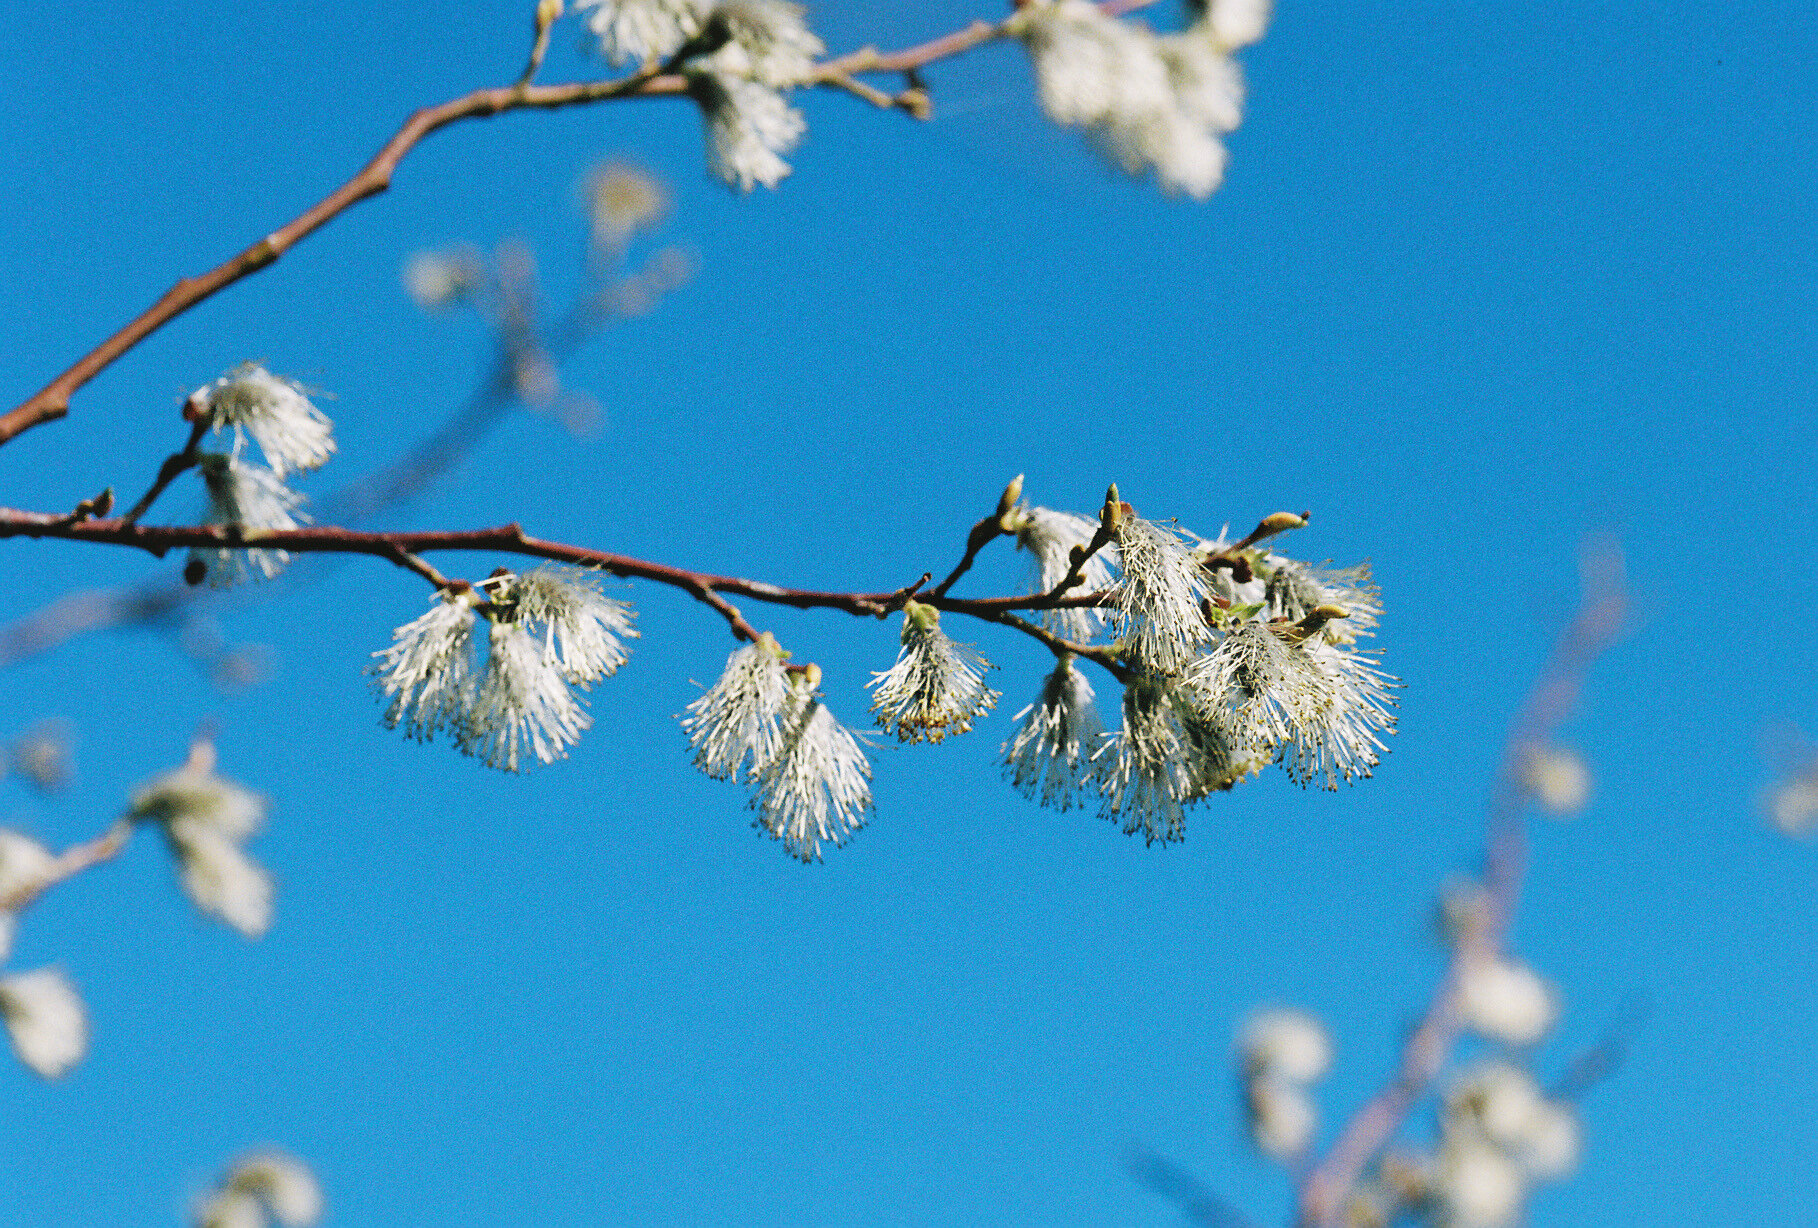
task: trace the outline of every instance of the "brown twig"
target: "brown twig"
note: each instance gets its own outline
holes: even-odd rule
[[[210,424],[207,416],[198,413],[194,420],[189,438],[182,450],[166,458],[152,484],[141,497],[121,518],[127,525],[136,523],[176,477],[195,465],[199,458],[198,446]]]
[[[450,532],[366,532],[328,525],[282,530],[251,529],[233,525],[147,526],[115,518],[73,523],[66,516],[0,508],[0,538],[23,537],[89,542],[140,549],[159,557],[174,549],[262,548],[302,554],[363,554],[382,558],[423,576],[439,588],[452,583],[417,556],[432,551],[493,551],[535,557],[598,569],[622,577],[649,581],[684,590],[719,611],[740,639],[755,642],[757,634],[723,594],[802,609],[825,608],[873,618],[900,607],[903,592],[840,592],[787,588],[744,578],[701,573],[622,555],[527,536],[516,523],[488,529]],[[1073,644],[1012,615],[1016,611],[1099,605],[1109,594],[1099,592],[1066,598],[1051,594],[990,598],[960,599],[930,593],[917,599],[936,608],[1009,625],[1061,649],[1115,667],[1115,661],[1106,650]]]
[[[688,94],[688,78],[674,70],[676,62],[651,64],[621,79],[548,86],[530,84],[549,33],[539,16],[538,44],[523,77],[514,85],[480,89],[456,99],[417,110],[357,174],[307,211],[210,271],[177,281],[158,301],[87,354],[34,395],[0,417],[0,446],[33,428],[66,416],[73,394],[152,333],[221,290],[273,264],[293,246],[354,205],[387,190],[401,160],[425,137],[453,123],[527,109],[550,110],[634,97],[676,97]],[[908,72],[1006,35],[1003,25],[980,20],[952,34],[885,55],[870,47],[821,63],[808,84],[850,90],[871,101],[926,118],[926,94],[915,86],[894,97],[852,81],[852,74],[862,72]],[[1154,0],[1105,0],[1104,9],[1114,15],[1146,6]]]
[[[1500,774],[1489,807],[1483,922],[1454,947],[1445,978],[1403,1048],[1395,1078],[1353,1114],[1336,1141],[1301,1180],[1297,1222],[1305,1228],[1331,1228],[1338,1223],[1347,1197],[1370,1162],[1382,1151],[1418,1100],[1440,1075],[1464,1027],[1458,1009],[1459,990],[1466,969],[1500,952],[1518,903],[1527,860],[1523,816],[1532,796],[1522,768],[1572,710],[1591,664],[1610,645],[1622,629],[1627,609],[1620,556],[1612,545],[1587,550],[1584,565],[1584,595],[1576,618],[1561,634],[1547,664],[1510,728]]]
[[[0,445],[30,429],[67,415],[69,399],[75,392],[153,332],[226,287],[271,265],[293,246],[354,205],[387,189],[398,164],[426,136],[453,123],[523,109],[555,109],[632,96],[678,95],[685,84],[679,77],[657,77],[652,69],[611,81],[551,86],[518,85],[477,90],[465,96],[415,112],[359,173],[304,213],[209,272],[177,281],[159,300],[25,402],[0,417]]]
[[[88,841],[72,846],[56,857],[42,876],[17,888],[10,894],[0,898],[0,912],[15,913],[30,905],[49,888],[92,866],[111,860],[119,854],[130,839],[134,829],[132,819],[119,819],[104,833]]]
[[[970,529],[963,557],[949,574],[930,591],[930,596],[941,597],[970,569],[978,554],[988,543],[1004,533],[999,514],[995,513],[980,520]]]

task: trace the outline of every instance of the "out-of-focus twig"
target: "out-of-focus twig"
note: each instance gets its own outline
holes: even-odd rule
[[[1125,1167],[1132,1178],[1176,1205],[1183,1217],[1202,1228],[1256,1228],[1253,1222],[1216,1192],[1186,1170],[1162,1156],[1145,1150],[1136,1150],[1127,1157]]]
[[[661,298],[689,280],[693,263],[676,248],[662,248],[634,272],[585,293],[539,336],[530,304],[516,301],[526,288],[501,283],[500,303],[487,312],[498,336],[498,356],[490,372],[461,407],[435,431],[382,469],[329,494],[314,507],[319,520],[352,526],[406,503],[459,464],[516,403],[524,385],[518,374],[531,356],[557,367],[614,322],[648,312]],[[180,617],[201,603],[248,599],[297,583],[309,572],[293,567],[278,586],[237,590],[233,596],[187,585],[178,573],[161,574],[118,588],[81,590],[64,596],[0,628],[0,669],[18,663],[83,634],[131,626],[176,627]],[[196,433],[180,457],[194,456]],[[161,471],[157,492],[169,481]]]
[[[1581,565],[1583,595],[1578,614],[1557,640],[1550,658],[1512,724],[1489,808],[1482,922],[1456,944],[1444,979],[1404,1046],[1394,1079],[1354,1113],[1334,1143],[1305,1174],[1299,1191],[1298,1222],[1304,1228],[1333,1228],[1339,1221],[1346,1199],[1369,1163],[1382,1151],[1416,1103],[1441,1073],[1463,1029],[1457,1001],[1465,971],[1500,952],[1518,903],[1527,861],[1524,815],[1533,795],[1523,768],[1573,710],[1590,666],[1623,629],[1627,606],[1621,554],[1613,542],[1587,546]]]

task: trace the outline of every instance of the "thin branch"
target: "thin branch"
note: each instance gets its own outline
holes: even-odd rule
[[[429,551],[498,551],[596,568],[618,576],[655,582],[686,591],[720,612],[740,639],[755,641],[757,634],[722,594],[802,609],[824,608],[877,618],[901,606],[905,591],[839,592],[787,588],[744,578],[701,573],[622,555],[527,536],[517,524],[470,531],[364,532],[340,527],[316,526],[284,530],[251,529],[236,525],[146,526],[115,518],[72,523],[67,516],[0,508],[0,538],[22,537],[91,542],[140,549],[159,557],[174,549],[263,548],[302,554],[363,554],[386,559],[445,588],[450,582],[416,556]],[[1015,627],[1056,649],[1096,660],[1116,673],[1119,668],[1108,650],[1075,644],[1012,615],[1014,611],[1099,605],[1109,596],[1104,592],[1068,597],[1045,594],[993,598],[959,599],[931,594],[917,598],[929,606]]]
[[[15,913],[30,905],[48,889],[93,866],[113,859],[121,852],[130,839],[134,829],[132,819],[119,819],[104,833],[88,841],[72,846],[56,857],[42,876],[17,888],[10,894],[0,898],[0,912]]]
[[[319,520],[351,525],[410,498],[461,460],[516,401],[515,367],[522,360],[509,336],[501,336],[498,362],[461,408],[430,435],[379,471],[364,476],[331,493],[315,505]],[[86,590],[68,595],[0,627],[0,669],[50,649],[78,635],[133,624],[155,623],[179,615],[199,594],[219,592],[192,588],[177,575],[158,575],[113,589]],[[628,315],[614,297],[634,285],[650,302],[682,283],[688,273],[664,254],[677,250],[669,247],[633,274],[575,302],[550,329],[544,352],[558,365],[612,320]],[[88,499],[77,509],[80,520],[109,514],[110,507]],[[283,584],[295,584],[297,571],[286,571]],[[276,586],[263,586],[268,595]]]
[[[892,95],[846,74],[822,74],[816,83],[827,87],[840,89],[884,110],[901,108],[915,115],[918,103],[924,109],[927,105],[927,96],[923,91],[905,90],[902,95]],[[925,114],[916,118],[927,118]]]
[[[296,244],[357,203],[386,190],[399,163],[425,136],[457,122],[528,108],[555,109],[625,97],[682,94],[685,82],[679,77],[656,77],[652,68],[618,80],[543,87],[524,85],[483,89],[439,105],[417,110],[359,173],[295,219],[208,272],[180,280],[153,305],[90,352],[34,396],[0,417],[0,445],[25,431],[67,415],[70,396],[156,330],[224,288],[273,264]]]
[[[1584,595],[1576,618],[1562,633],[1545,668],[1510,728],[1500,775],[1489,806],[1484,924],[1455,946],[1443,982],[1403,1048],[1397,1076],[1356,1112],[1326,1154],[1307,1173],[1300,1187],[1298,1221],[1305,1228],[1333,1228],[1339,1221],[1346,1199],[1369,1163],[1382,1151],[1416,1103],[1439,1076],[1463,1030],[1457,1002],[1465,970],[1499,953],[1514,916],[1526,867],[1526,841],[1522,818],[1532,796],[1522,768],[1536,749],[1546,746],[1557,726],[1571,713],[1590,666],[1621,632],[1627,611],[1620,553],[1608,544],[1587,550],[1583,566]]]
[[[1020,473],[1006,485],[993,512],[973,525],[969,532],[963,557],[952,571],[930,591],[932,596],[941,597],[968,571],[981,550],[998,537],[1015,533],[1015,519],[1023,487],[1024,476]]]
[[[1004,533],[1001,516],[995,513],[978,521],[969,531],[966,547],[962,558],[952,571],[930,591],[930,595],[936,597],[943,596],[961,576],[967,572],[984,546]]]
[[[515,85],[487,88],[415,112],[370,161],[352,178],[302,214],[210,271],[179,280],[153,305],[101,343],[30,398],[0,417],[0,446],[30,429],[66,416],[74,393],[155,331],[228,286],[271,265],[302,240],[351,207],[388,189],[399,163],[428,135],[458,122],[527,109],[551,110],[619,99],[686,96],[688,78],[675,71],[676,61],[649,64],[629,76],[612,80],[549,86],[531,85],[548,33],[539,9],[539,39],[526,72]],[[822,63],[807,84],[847,89],[924,119],[927,115],[927,94],[914,86],[893,98],[850,80],[857,72],[907,72],[1005,36],[1005,25],[979,20],[959,31],[901,51],[882,55],[870,47]],[[1113,15],[1144,7],[1154,0],[1107,0],[1101,7]]]
[[[1174,1204],[1185,1219],[1204,1228],[1255,1228],[1254,1223],[1230,1203],[1188,1171],[1157,1153],[1141,1149],[1126,1157],[1125,1170],[1132,1178]]]
[[[144,494],[121,518],[127,524],[136,523],[175,479],[197,463],[199,443],[209,426],[209,418],[198,413],[193,423],[190,435],[183,449],[166,458],[152,484]]]
[[[1075,656],[1091,660],[1102,666],[1121,683],[1128,683],[1135,675],[1133,671],[1123,665],[1111,647],[1084,645],[1055,634],[1038,624],[1003,610],[995,614],[976,613],[975,616],[1011,627],[1040,641],[1059,657]]]

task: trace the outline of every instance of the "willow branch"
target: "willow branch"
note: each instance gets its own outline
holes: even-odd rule
[[[155,304],[103,342],[31,398],[0,417],[0,445],[29,429],[66,416],[71,395],[152,333],[221,290],[270,266],[299,242],[354,205],[387,190],[400,161],[426,136],[457,122],[524,109],[555,109],[633,96],[679,95],[686,85],[680,77],[658,77],[653,69],[616,80],[552,86],[520,85],[482,89],[445,103],[418,110],[355,176],[307,211],[210,271],[178,281]]]
[[[106,832],[88,841],[72,846],[56,857],[43,874],[0,898],[0,913],[15,913],[28,906],[50,888],[93,866],[113,859],[122,851],[133,833],[134,825],[130,819],[122,818],[114,823]]]
[[[624,78],[538,87],[529,81],[541,59],[536,56],[521,80],[514,85],[486,88],[415,112],[357,174],[305,212],[210,271],[179,280],[151,306],[89,352],[40,391],[0,417],[0,445],[35,427],[66,416],[73,394],[152,333],[225,288],[270,266],[297,244],[349,208],[388,189],[398,166],[423,138],[454,123],[528,109],[550,110],[635,97],[675,97],[687,94],[687,77],[669,70],[673,65],[653,63]],[[1004,36],[1004,26],[979,20],[958,32],[897,52],[882,55],[870,47],[822,63],[807,84],[853,90],[852,73],[880,71],[907,72]],[[894,98],[874,90],[892,106],[925,118],[925,95],[913,88]],[[1152,0],[1111,0],[1103,7],[1114,13],[1140,7]]]
[[[120,518],[128,524],[136,523],[175,479],[198,462],[200,441],[209,428],[209,418],[199,413],[195,418],[190,435],[183,449],[167,457],[150,487],[132,507]]]
[[[905,589],[875,592],[837,592],[784,587],[746,578],[702,573],[619,554],[529,536],[516,524],[466,531],[365,532],[336,526],[315,526],[284,530],[249,529],[238,525],[145,526],[120,517],[72,522],[68,516],[0,508],[0,538],[43,538],[138,548],[159,557],[174,549],[261,548],[301,554],[362,554],[381,558],[423,576],[439,588],[451,583],[417,556],[440,551],[495,551],[595,568],[613,575],[659,583],[689,593],[721,613],[740,640],[755,641],[757,634],[727,599],[727,595],[800,609],[825,608],[865,617],[881,617],[902,606]],[[1023,619],[1010,617],[1017,611],[1100,605],[1110,598],[1108,591],[1063,598],[1052,594],[963,599],[931,594],[916,599],[933,607],[1011,626],[1062,650],[1113,666],[1109,651],[1066,641]]]
[[[1523,816],[1532,797],[1524,769],[1535,752],[1547,745],[1558,725],[1572,712],[1590,666],[1621,632],[1627,610],[1620,555],[1611,547],[1588,551],[1584,563],[1584,595],[1578,614],[1557,640],[1550,659],[1511,726],[1488,814],[1488,845],[1484,881],[1484,922],[1455,945],[1443,982],[1403,1047],[1396,1077],[1356,1112],[1327,1153],[1307,1172],[1300,1189],[1298,1222],[1306,1228],[1332,1228],[1339,1223],[1348,1193],[1442,1071],[1464,1028],[1459,1009],[1459,992],[1466,970],[1499,953],[1512,923],[1526,869],[1527,851]]]

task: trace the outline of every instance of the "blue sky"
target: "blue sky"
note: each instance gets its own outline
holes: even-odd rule
[[[1284,508],[1314,512],[1294,552],[1373,566],[1384,593],[1383,664],[1403,679],[1400,734],[1375,779],[1331,795],[1271,775],[1191,813],[1184,845],[1146,848],[1092,815],[1039,811],[999,781],[997,747],[1045,668],[1041,649],[979,627],[1004,705],[976,734],[933,748],[879,748],[873,823],[821,866],[800,867],[751,831],[742,791],[695,774],[674,718],[732,647],[718,619],[674,592],[630,586],[644,632],[631,665],[593,694],[594,727],[568,762],[513,778],[383,729],[361,671],[425,599],[414,576],[355,559],[274,601],[224,609],[228,637],[271,646],[273,679],[226,697],[157,633],[92,636],[10,669],[4,736],[54,716],[78,730],[78,784],[49,800],[0,781],[0,818],[58,845],[95,832],[211,718],[226,771],[276,802],[257,852],[281,881],[277,925],[256,944],[192,915],[155,840],[52,894],[25,919],[13,966],[60,962],[87,996],[96,1032],[88,1061],[55,1086],[0,1065],[0,1225],[169,1223],[233,1152],[275,1142],[318,1168],[337,1223],[1180,1223],[1178,1211],[1123,1171],[1132,1147],[1167,1155],[1264,1224],[1285,1219],[1288,1183],[1244,1147],[1229,1059],[1232,1029],[1256,1003],[1303,1005],[1333,1028],[1339,1060],[1320,1097],[1329,1128],[1378,1085],[1441,967],[1426,921],[1441,882],[1474,866],[1503,729],[1576,599],[1576,553],[1587,532],[1613,531],[1627,550],[1637,624],[1597,668],[1569,737],[1597,775],[1594,803],[1572,824],[1542,824],[1514,947],[1559,987],[1567,1013],[1536,1063],[1555,1073],[1643,994],[1653,1003],[1626,1065],[1587,1099],[1585,1164],[1533,1204],[1536,1225],[1796,1223],[1818,1197],[1816,850],[1771,832],[1755,808],[1774,729],[1818,731],[1814,512],[1818,15],[1800,6],[1285,6],[1245,61],[1251,96],[1224,190],[1199,206],[1118,176],[1034,109],[1025,57],[999,46],[929,71],[938,117],[924,126],[829,93],[804,99],[811,131],[780,191],[740,198],[705,176],[695,110],[667,100],[494,119],[438,133],[403,166],[392,190],[144,344],[77,396],[71,416],[0,449],[0,504],[59,510],[107,485],[135,490],[182,440],[181,396],[247,357],[331,391],[341,453],[310,491],[377,469],[456,410],[487,368],[484,329],[414,308],[397,269],[419,247],[526,239],[554,302],[578,283],[584,227],[574,183],[603,158],[635,158],[673,185],[676,209],[659,239],[692,249],[699,274],[648,317],[609,331],[563,371],[605,408],[597,438],[515,413],[446,481],[386,523],[460,529],[516,519],[538,535],[802,587],[884,590],[948,565],[1011,475],[1044,505],[1092,511],[1110,480],[1143,512],[1210,532]],[[275,5],[161,4],[129,23],[10,3],[15,53],[0,86],[7,206],[0,210],[0,386],[17,402],[165,289],[286,221],[352,172],[414,107],[516,76],[527,40],[528,4]],[[866,679],[895,656],[894,627],[823,612],[757,611],[786,644],[823,665],[833,710],[860,724]],[[7,620],[76,587],[128,583],[161,565],[117,550],[12,541]],[[982,11],[939,0],[815,11],[830,46],[902,45],[958,27]],[[966,582],[979,594],[1019,584],[1021,563],[1000,549]],[[566,20],[543,79],[591,74]],[[473,555],[443,565],[479,577],[499,560]],[[195,494],[180,486],[160,512],[193,515]]]

